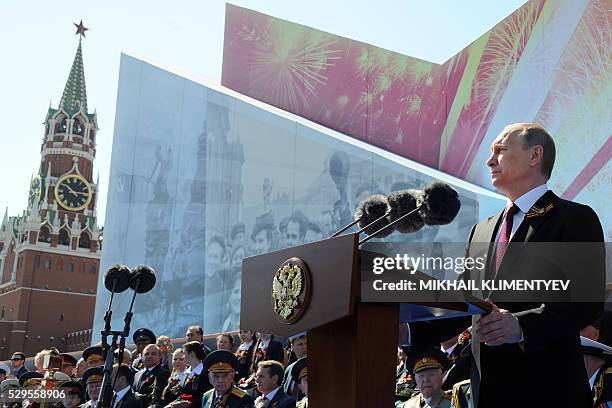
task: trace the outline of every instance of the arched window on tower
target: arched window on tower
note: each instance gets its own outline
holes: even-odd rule
[[[89,233],[87,231],[83,231],[80,236],[79,241],[78,247],[80,248],[89,249],[91,245],[91,241]]]
[[[62,228],[59,233],[58,244],[61,245],[70,246],[70,236],[67,229],[66,228]]]
[[[73,134],[83,136],[84,132],[84,125],[82,125],[79,119],[75,119],[73,123]]]
[[[46,243],[50,243],[51,241],[51,232],[48,226],[46,225],[45,225],[41,227],[38,238],[38,242]]]
[[[59,132],[62,133],[66,133],[67,129],[67,119],[65,118],[63,118],[60,123],[59,128]]]

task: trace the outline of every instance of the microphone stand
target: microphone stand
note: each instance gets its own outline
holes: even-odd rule
[[[103,369],[103,382],[100,395],[99,403],[101,407],[109,408],[112,397],[113,390],[110,382],[113,364],[114,352],[117,346],[117,338],[123,332],[111,331],[112,310],[111,309],[117,283],[117,279],[113,279],[113,284],[111,292],[111,296],[108,307],[104,317],[105,325],[104,329],[101,333],[102,337],[102,344],[105,355],[105,361]],[[113,335],[110,345],[107,340],[109,335]]]
[[[111,376],[115,351],[118,349],[118,353],[119,365],[123,364],[123,357],[125,346],[125,340],[129,335],[131,322],[133,315],[133,307],[138,288],[140,284],[140,280],[138,280],[135,287],[129,310],[124,319],[124,327],[122,331],[110,331],[110,324],[110,304],[107,313],[109,318],[106,322],[107,316],[105,316],[105,320],[106,324],[105,329],[102,333],[103,339],[103,344],[106,349],[106,354],[104,368],[104,373],[99,402],[99,407],[104,408],[110,408],[116,377],[111,385]],[[110,345],[105,342],[108,335],[112,335],[112,341]],[[113,294],[111,294],[111,304],[112,302]],[[114,285],[113,290],[114,293]]]

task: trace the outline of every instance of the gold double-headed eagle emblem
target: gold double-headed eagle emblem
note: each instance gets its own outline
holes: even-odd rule
[[[284,323],[289,324],[295,323],[302,316],[306,309],[309,298],[309,287],[310,279],[309,272],[303,261],[298,258],[291,258],[283,263],[278,269],[273,279],[272,286],[272,297],[274,305],[274,310],[279,320]]]

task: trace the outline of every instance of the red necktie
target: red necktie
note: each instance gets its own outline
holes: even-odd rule
[[[502,227],[497,244],[495,256],[495,267],[493,279],[494,279],[498,272],[503,258],[505,254],[509,242],[513,224],[513,218],[516,213],[520,210],[518,206],[513,202],[509,207],[507,207],[504,213],[504,217]]]

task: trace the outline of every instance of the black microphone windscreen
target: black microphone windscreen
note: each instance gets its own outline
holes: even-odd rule
[[[413,189],[406,189],[391,193],[387,198],[389,205],[391,209],[388,217],[390,222],[394,221],[406,214],[416,209],[420,202],[421,202],[423,193],[419,190]],[[401,233],[412,233],[418,231],[424,226],[424,222],[419,211],[415,211],[413,214],[404,218],[395,225],[395,228]]]
[[[355,214],[355,219],[359,219],[359,228],[363,228],[378,219],[384,216],[389,211],[389,206],[387,199],[384,195],[376,194],[368,197],[360,203]],[[386,216],[379,221],[378,221],[363,231],[367,234],[371,234],[390,223]],[[389,228],[376,235],[379,237],[383,237],[388,235],[393,232],[393,228]]]
[[[453,221],[460,209],[461,205],[458,193],[446,183],[438,182],[433,182],[423,190],[422,204],[420,211],[425,223],[429,225],[446,225]]]
[[[108,269],[105,273],[104,278],[104,284],[107,289],[112,292],[114,290],[115,293],[120,293],[126,290],[130,287],[130,275],[131,271],[127,266],[119,264],[115,264]]]
[[[132,271],[129,284],[130,288],[140,294],[145,293],[151,290],[155,285],[156,281],[156,277],[154,271],[150,266],[146,265],[137,265]]]

